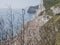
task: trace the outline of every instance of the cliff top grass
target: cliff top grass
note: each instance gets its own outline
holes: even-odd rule
[[[48,9],[56,4],[60,3],[60,0],[43,0],[44,5],[46,9]]]

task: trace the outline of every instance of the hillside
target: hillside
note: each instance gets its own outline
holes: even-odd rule
[[[19,30],[20,31],[15,32],[17,33],[15,37],[13,37],[12,38],[5,41],[1,43],[0,44],[1,45],[1,44],[6,45],[60,45],[60,0],[42,0],[43,2],[44,3],[40,5],[40,4],[36,6],[29,7],[27,12],[30,12],[26,15],[28,18],[27,19],[28,20],[31,15],[30,14],[34,14],[34,18],[33,18],[25,23],[24,22],[23,20],[24,25],[23,23],[21,27]],[[29,14],[29,15],[28,17],[27,15]],[[36,12],[37,9],[37,14]],[[32,10],[33,8],[33,12]],[[11,39],[13,38],[13,40]],[[16,14],[15,13],[15,15],[16,15]],[[20,14],[20,16],[21,16],[21,15]],[[19,21],[19,20],[18,19],[18,21]],[[26,19],[25,19],[25,20],[26,20]]]
[[[40,32],[41,30],[45,33],[41,34],[46,36],[43,36],[42,41],[44,39],[43,43],[46,39],[47,41],[48,42],[44,42],[48,45],[55,45],[55,43],[57,44],[58,42],[56,43],[56,39],[59,37],[59,40],[60,38],[59,35],[57,38],[56,36],[60,34],[57,33],[60,33],[59,30],[60,32],[60,15],[57,15],[55,16],[49,20],[46,24],[41,27]],[[60,43],[60,42],[59,42],[59,43]]]
[[[31,21],[27,22],[27,24],[24,26],[25,27],[25,33],[24,33],[24,36],[25,36],[25,45],[56,45],[59,42],[55,40],[58,40],[57,37],[60,38],[59,36],[56,35],[59,35],[59,30],[60,30],[59,28],[60,28],[59,24],[60,24],[59,20],[60,21],[60,11],[59,10],[60,10],[60,6],[59,5],[60,5],[60,3],[59,3],[60,1],[59,0],[53,0],[49,3],[50,0],[48,1],[48,0],[44,0],[47,1],[46,3],[47,3],[47,7],[46,4],[44,6],[46,6],[45,10],[42,11],[42,12],[39,13],[39,14],[37,14],[37,16],[33,19]],[[55,1],[57,1],[56,3]],[[48,10],[47,8],[49,8]],[[51,9],[52,7],[53,9]],[[54,2],[54,4],[53,3]],[[50,4],[50,3],[52,3]],[[43,13],[41,14],[41,13]],[[45,2],[44,3],[45,3]],[[57,3],[58,3],[58,4]],[[54,7],[54,8],[53,7]],[[40,8],[39,8],[40,9]],[[38,13],[38,12],[37,13]],[[57,12],[57,13],[56,13]],[[57,43],[56,42],[57,42]],[[60,43],[60,42],[59,43]]]

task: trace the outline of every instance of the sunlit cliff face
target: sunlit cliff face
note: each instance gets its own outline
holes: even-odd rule
[[[51,9],[53,11],[54,15],[55,15],[60,13],[60,7],[56,6],[58,7],[53,6]]]

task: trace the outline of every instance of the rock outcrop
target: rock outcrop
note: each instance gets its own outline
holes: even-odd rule
[[[39,7],[39,5],[35,6],[30,6],[28,9],[27,13],[31,14],[35,14]]]

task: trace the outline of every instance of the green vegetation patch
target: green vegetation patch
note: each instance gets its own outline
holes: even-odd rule
[[[45,8],[48,9],[56,4],[60,3],[60,0],[43,0]]]

